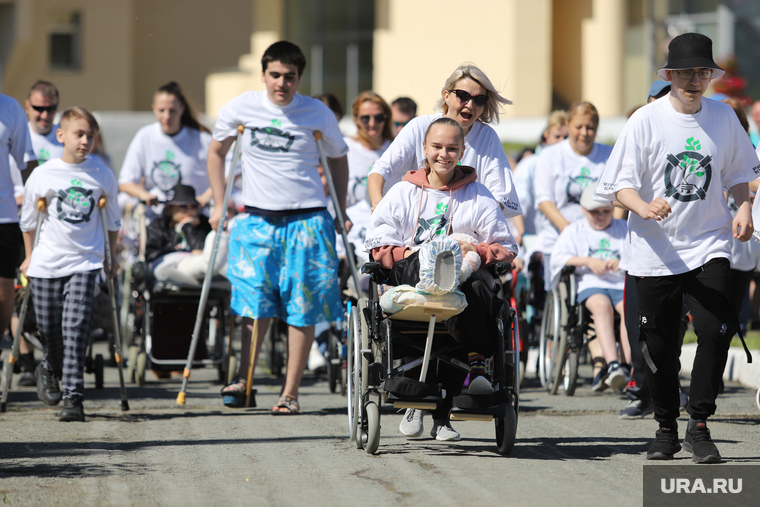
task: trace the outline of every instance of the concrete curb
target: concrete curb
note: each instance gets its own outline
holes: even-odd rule
[[[727,381],[737,381],[746,387],[755,389],[760,388],[760,350],[750,350],[753,358],[753,363],[749,364],[743,347],[730,347],[725,370],[722,378]],[[680,358],[682,371],[682,374],[690,376],[692,371],[697,346],[696,342],[683,345]]]

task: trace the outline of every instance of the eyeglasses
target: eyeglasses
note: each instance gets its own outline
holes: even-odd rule
[[[395,121],[393,123],[394,127],[399,128],[400,128],[407,125],[409,122],[410,121],[405,122],[401,122]]]
[[[374,118],[375,123],[384,123],[388,117],[384,114],[380,113],[381,114],[369,115],[363,115],[359,117],[360,122],[365,125],[369,124],[370,118]]]
[[[197,210],[199,207],[199,205],[197,204],[180,204],[176,206],[181,209],[193,210]]]
[[[456,96],[460,104],[465,104],[471,100],[472,100],[474,105],[478,107],[483,107],[487,104],[488,100],[487,94],[475,95],[474,96],[467,92],[462,90],[456,89],[452,91]]]
[[[687,80],[691,80],[695,74],[696,74],[699,79],[702,80],[708,79],[712,77],[712,69],[705,68],[703,69],[694,70],[692,69],[688,69],[672,70],[682,79]]]
[[[57,110],[58,106],[58,104],[56,104],[48,106],[35,106],[30,104],[30,107],[39,113],[45,113],[43,112],[53,113]]]

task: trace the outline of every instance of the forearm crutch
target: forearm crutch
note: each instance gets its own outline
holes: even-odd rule
[[[11,351],[3,372],[5,378],[0,405],[0,412],[6,412],[6,406],[12,378],[13,367],[19,356],[19,351],[21,335],[24,325],[31,289],[31,283],[27,278],[27,285],[24,293],[20,310],[18,317],[19,318],[14,337]],[[46,202],[45,198],[39,198],[36,204],[38,213],[35,233],[34,246],[37,247],[43,215],[46,210]]]
[[[99,205],[105,238],[105,257],[106,263],[107,283],[112,312],[114,340],[114,356],[117,366],[119,377],[121,400],[121,411],[129,411],[129,406],[127,398],[123,372],[123,366],[122,347],[120,334],[120,330],[113,277],[111,276],[113,260],[111,254],[111,248],[106,213],[106,198],[102,196],[99,200]]]
[[[242,137],[245,127],[239,124],[230,173],[226,184],[223,202],[214,204],[223,208],[213,245],[208,267],[205,274],[192,337],[185,368],[183,372],[183,379],[181,389],[177,397],[176,404],[185,405],[188,380],[191,374],[192,366],[200,334],[216,261],[216,257],[227,216],[226,209],[229,202],[233,184],[235,179],[234,174],[240,155]],[[230,330],[230,341],[232,338],[232,330]]]
[[[315,130],[314,135],[319,151],[321,163],[326,177],[329,192],[332,199],[344,245],[347,252],[347,257],[355,287],[357,297],[361,297],[362,293],[360,286],[358,272],[355,259],[350,253],[347,231],[342,211],[343,207],[339,204],[336,191],[326,155],[322,143],[322,133]]]

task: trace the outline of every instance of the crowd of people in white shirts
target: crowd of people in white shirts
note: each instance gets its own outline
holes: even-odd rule
[[[439,235],[467,233],[478,241],[461,243],[461,250],[478,252],[484,265],[501,260],[511,260],[516,270],[540,267],[530,280],[550,291],[564,265],[577,267],[579,299],[593,315],[598,339],[590,348],[595,367],[592,389],[648,393],[633,396],[620,417],[642,417],[654,411],[661,428],[648,458],[665,459],[681,449],[674,432],[672,402],[672,358],[662,363],[659,336],[674,325],[643,302],[632,317],[627,295],[632,284],[648,295],[674,276],[685,277],[670,300],[686,298],[699,326],[713,325],[690,283],[686,274],[698,269],[724,273],[715,260],[729,259],[743,290],[726,303],[729,310],[744,302],[746,288],[757,265],[754,246],[745,242],[752,230],[746,183],[755,179],[760,164],[738,122],[744,112],[702,97],[709,80],[723,74],[712,58],[710,39],[687,33],[671,42],[668,62],[650,91],[650,103],[634,113],[614,147],[596,142],[600,116],[592,102],[580,101],[550,115],[539,146],[513,169],[491,124],[498,122],[502,108],[510,103],[475,64],[460,64],[443,84],[436,114],[416,117],[416,103],[404,97],[389,104],[374,91],[361,92],[350,108],[358,134],[346,138],[337,130],[342,111],[334,96],[305,97],[296,93],[306,61],[298,47],[283,40],[269,47],[262,58],[262,78],[267,90],[243,94],[221,109],[213,133],[199,123],[178,84],[171,82],[155,91],[152,107],[157,121],[141,129],[130,144],[118,177],[118,202],[123,211],[144,202],[149,225],[147,256],[156,277],[178,270],[198,279],[208,264],[208,248],[226,206],[215,206],[210,214],[203,210],[222,200],[225,177],[238,178],[236,203],[247,214],[222,233],[222,260],[215,268],[233,284],[233,311],[244,318],[243,353],[238,376],[221,391],[226,404],[234,407],[245,387],[243,377],[247,369],[253,319],[261,320],[260,335],[266,332],[269,317],[280,317],[289,324],[289,373],[273,414],[298,414],[298,388],[307,359],[313,359],[315,330],[341,313],[335,284],[336,252],[368,261],[371,255],[389,269],[412,263],[419,246]],[[32,86],[23,111],[10,97],[1,97],[5,168],[0,166],[3,238],[19,234],[7,224],[17,223],[25,179],[37,163],[53,167],[65,153],[59,126],[52,123],[60,99],[53,84],[40,81]],[[691,403],[678,400],[692,414],[685,443],[696,449],[705,438],[704,421],[714,410],[715,371]],[[57,372],[26,367],[24,383],[36,385],[44,402],[58,403]],[[339,210],[327,200],[323,171],[311,133],[321,131],[336,182]],[[4,254],[0,290],[4,328],[10,320],[9,302],[19,249]],[[422,435],[424,411],[408,409],[399,430],[412,438]],[[432,436],[440,440],[459,440],[445,413],[435,412]],[[229,150],[239,123],[246,127],[241,164],[231,169]],[[349,246],[336,241],[330,215],[343,214],[351,225]],[[478,378],[488,346],[478,343],[469,354],[471,380]],[[324,269],[315,274],[294,266],[293,251],[305,254]],[[110,167],[98,140],[87,161],[92,167]],[[737,320],[720,315],[723,332],[738,330]],[[65,382],[64,399],[82,400],[78,389]],[[622,316],[619,345],[612,325],[615,311]],[[35,364],[30,347],[24,344],[21,363]],[[273,244],[294,244],[293,250],[264,247],[263,235]],[[303,227],[318,232],[316,241],[303,242]],[[702,204],[700,225],[693,224],[694,202]],[[693,451],[714,462],[718,450]],[[85,419],[79,407],[64,421]],[[32,228],[30,216],[22,220],[22,231]],[[71,121],[90,121],[82,112]],[[253,257],[262,270],[247,265]]]

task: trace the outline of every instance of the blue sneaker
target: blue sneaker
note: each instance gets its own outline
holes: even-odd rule
[[[592,392],[601,392],[608,388],[608,386],[605,382],[607,375],[607,370],[603,367],[597,374],[594,379],[592,385]]]

